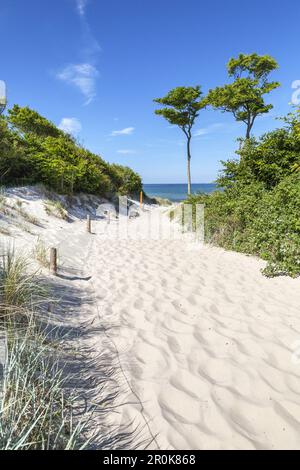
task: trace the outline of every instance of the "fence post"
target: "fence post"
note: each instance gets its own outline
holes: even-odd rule
[[[143,204],[143,193],[141,190],[140,195],[140,207],[142,210]]]
[[[50,253],[50,270],[51,274],[56,275],[57,273],[57,249],[55,248],[51,248]]]
[[[87,215],[87,232],[90,233],[91,233],[91,219],[90,215]]]

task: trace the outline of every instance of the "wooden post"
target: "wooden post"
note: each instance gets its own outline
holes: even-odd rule
[[[91,219],[90,215],[87,215],[87,232],[90,233],[91,233]]]
[[[140,207],[142,210],[143,202],[143,193],[141,190],[140,195]]]
[[[110,224],[110,212],[109,210],[107,215],[108,219],[108,224]]]
[[[50,270],[51,274],[56,275],[57,273],[57,249],[55,248],[51,248],[50,253]]]

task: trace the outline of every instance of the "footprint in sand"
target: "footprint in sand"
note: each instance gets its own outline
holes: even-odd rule
[[[181,352],[181,348],[179,343],[176,338],[172,336],[168,336],[167,340],[170,348],[173,353],[176,354]]]

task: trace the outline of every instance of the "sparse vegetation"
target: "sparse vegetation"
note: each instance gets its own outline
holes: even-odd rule
[[[0,225],[0,233],[6,236],[10,236],[11,234],[10,230],[8,228],[4,227],[1,227]]]
[[[13,203],[9,202],[9,199],[2,194],[0,201],[0,213],[7,218],[15,219],[14,226],[18,228],[22,231],[33,234],[31,228],[28,224],[39,226],[40,225],[39,221],[36,217],[32,215],[23,208],[23,203],[19,198]],[[8,227],[0,227],[0,233],[6,235],[10,235],[11,233]]]
[[[172,203],[169,199],[165,198],[160,198],[162,197],[155,196],[154,200],[158,205],[163,206],[171,206],[172,204]]]
[[[40,239],[39,238],[34,248],[33,253],[35,258],[39,263],[42,267],[49,268],[50,265],[49,260],[49,255],[48,251],[49,251],[46,247],[44,242]]]
[[[31,224],[39,226],[39,220],[34,216],[30,214],[24,209],[22,207],[22,202],[18,200],[13,208],[25,221]]]
[[[15,222],[15,226],[20,230],[24,232],[26,232],[32,235],[36,235],[35,234],[32,230],[30,226],[26,223],[21,222],[17,222],[16,224]]]
[[[5,205],[6,199],[4,192],[2,188],[0,188],[0,207],[4,205]]]
[[[66,208],[61,201],[57,200],[46,200],[44,204],[45,210],[47,214],[47,215],[54,216],[61,219],[66,220],[68,220],[68,212]]]

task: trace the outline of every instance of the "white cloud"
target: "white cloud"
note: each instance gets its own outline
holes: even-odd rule
[[[77,12],[78,10],[79,15],[83,17],[85,14],[85,9],[88,2],[88,0],[76,0],[77,8]]]
[[[217,123],[206,127],[207,128],[202,128],[197,130],[194,134],[194,136],[201,136],[213,133],[224,126],[223,125],[222,123]]]
[[[111,136],[128,135],[132,134],[135,128],[133,127],[127,127],[129,128],[125,128],[121,130],[118,130],[112,131]]]
[[[132,154],[136,154],[136,151],[131,149],[121,149],[116,152],[119,154],[128,155]]]
[[[73,64],[66,66],[62,71],[57,74],[57,78],[61,80],[78,88],[84,96],[86,100],[85,104],[89,104],[93,100],[96,95],[96,79],[99,74],[98,70],[92,65],[88,63],[83,63],[81,64]]]
[[[79,134],[82,129],[82,126],[80,122],[77,118],[63,118],[60,123],[58,127],[65,132],[69,134],[71,134],[75,136]]]

